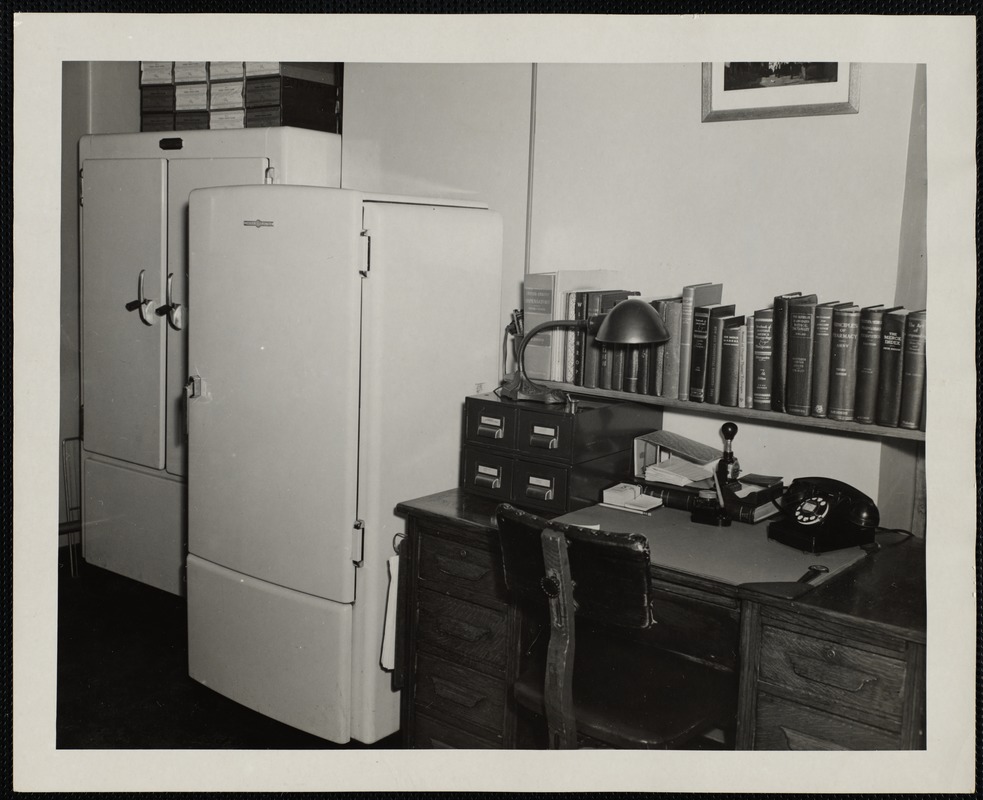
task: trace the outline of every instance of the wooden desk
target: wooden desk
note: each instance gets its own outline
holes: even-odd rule
[[[760,735],[764,727],[783,722],[791,704],[812,716],[795,724],[805,728],[795,745],[816,741],[835,744],[840,729],[816,728],[815,716],[828,691],[802,692],[777,685],[770,664],[758,651],[787,644],[786,637],[816,632],[848,632],[849,650],[840,645],[833,660],[873,652],[879,668],[903,663],[900,719],[893,708],[858,721],[867,698],[838,704],[830,716],[853,731],[847,746],[915,746],[924,680],[924,572],[917,569],[919,546],[900,545],[869,559],[848,551],[820,556],[803,554],[767,540],[764,525],[720,529],[692,525],[687,514],[663,508],[648,517],[602,508],[588,508],[563,516],[564,521],[644,532],[652,550],[653,606],[658,623],[640,636],[640,644],[665,647],[733,673],[741,688],[738,716],[738,747],[780,746],[783,740]],[[402,654],[402,730],[405,746],[473,748],[535,746],[521,737],[507,688],[513,672],[519,631],[505,594],[494,512],[498,502],[451,490],[400,504],[396,510],[407,517],[407,543],[401,554],[399,642]],[[794,600],[741,587],[747,581],[794,581],[814,563],[825,563],[831,570],[823,584]],[[915,602],[890,618],[897,591],[923,600],[920,622]],[[850,664],[831,663],[838,680]],[[889,685],[879,674],[873,684]]]

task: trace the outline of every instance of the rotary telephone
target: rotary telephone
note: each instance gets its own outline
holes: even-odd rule
[[[775,502],[783,512],[782,517],[770,523],[768,529],[768,538],[807,552],[819,553],[856,546],[872,545],[879,520],[878,508],[870,498],[853,487],[834,479],[818,477],[795,478],[782,498]]]

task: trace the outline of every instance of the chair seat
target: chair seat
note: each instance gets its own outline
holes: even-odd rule
[[[609,635],[578,625],[574,665],[573,700],[578,733],[619,748],[669,748],[681,745],[717,727],[732,722],[736,711],[736,679],[734,675],[683,658],[675,654],[620,637]],[[536,713],[545,715],[544,685],[545,659],[532,659],[532,663],[515,683],[515,702]]]

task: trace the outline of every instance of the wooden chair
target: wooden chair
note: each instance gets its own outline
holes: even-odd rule
[[[515,703],[547,720],[550,749],[569,749],[579,745],[663,749],[688,746],[714,728],[731,726],[736,712],[736,676],[631,638],[631,632],[653,625],[649,547],[645,536],[586,529],[551,522],[504,504],[497,511],[506,586],[523,622],[522,629],[531,632],[524,642],[514,689]]]

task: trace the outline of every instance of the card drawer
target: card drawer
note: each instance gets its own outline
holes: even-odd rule
[[[482,726],[496,732],[502,731],[505,705],[505,679],[492,677],[447,662],[435,657],[419,654],[417,662],[415,700],[417,712],[450,720],[470,730],[472,724]]]
[[[554,459],[569,462],[573,453],[572,437],[573,421],[571,416],[520,409],[516,426],[516,439],[515,448],[518,454],[536,458]]]
[[[517,460],[514,465],[512,492],[513,502],[521,506],[557,513],[565,512],[568,507],[568,490],[569,468],[528,461]]]
[[[466,732],[444,723],[419,714],[415,716],[414,724],[413,747],[421,749],[500,749],[502,745],[499,739],[488,740],[471,732]]]
[[[494,498],[506,503],[510,500],[514,468],[514,461],[509,455],[467,445],[464,452],[464,463],[463,486],[470,492]]]
[[[510,451],[514,450],[516,438],[516,409],[496,400],[485,400],[468,397],[466,401],[466,441],[477,445]]]
[[[487,664],[501,670],[505,667],[508,650],[507,643],[507,619],[505,611],[499,612],[448,596],[422,589],[419,593],[417,633],[419,648],[442,650]]]
[[[897,738],[888,732],[793,703],[761,692],[758,698],[754,745],[755,750],[829,751],[834,750],[892,750],[900,746]]]
[[[763,626],[758,679],[793,692],[804,699],[808,698],[841,713],[850,708],[856,718],[863,719],[874,716],[885,721],[893,728],[899,729],[902,712],[905,675],[904,662],[836,642],[804,635],[770,626]]]
[[[451,541],[424,534],[421,538],[419,562],[419,577],[422,582],[451,588],[458,588],[492,597],[498,597],[497,571],[500,567],[500,560],[490,552],[471,546],[467,546]]]

